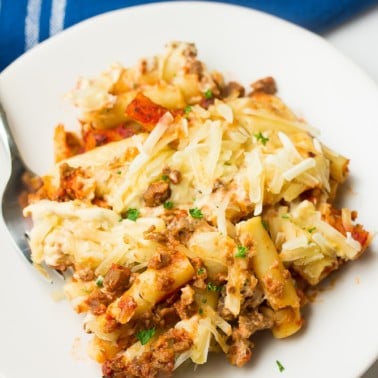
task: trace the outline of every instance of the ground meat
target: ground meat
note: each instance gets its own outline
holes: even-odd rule
[[[199,258],[193,258],[192,260],[191,258],[191,263],[194,269],[196,276],[195,274],[195,279],[193,283],[193,286],[200,289],[206,289],[207,286],[206,281],[207,277],[208,277],[206,268],[205,267],[202,260]]]
[[[214,283],[219,286],[222,286],[226,284],[227,282],[228,276],[226,272],[220,272],[216,274],[214,279],[213,282]]]
[[[321,200],[324,195],[322,190],[318,188],[312,188],[301,193],[300,196],[301,201],[306,200],[310,201],[311,202],[316,206],[317,206],[319,202],[323,202]]]
[[[187,319],[194,315],[198,311],[198,307],[195,301],[194,300],[195,291],[188,285],[181,289],[182,293],[179,301],[177,301],[174,305],[175,308],[177,312],[181,319]]]
[[[151,349],[134,358],[132,361],[125,361],[122,356],[105,361],[102,368],[103,376],[109,378],[143,378],[166,377],[171,376],[173,372],[176,357],[187,350],[192,346],[193,342],[189,335],[185,330],[172,328],[162,335],[151,345]]]
[[[233,98],[243,97],[245,94],[245,88],[237,82],[231,81],[221,88],[221,97],[224,98],[235,99]]]
[[[88,173],[80,167],[74,168],[70,166],[66,163],[60,164],[60,183],[59,188],[56,193],[54,193],[50,199],[58,201],[66,201],[78,199],[82,200],[87,199],[92,199],[94,195],[94,189],[93,184]]]
[[[190,218],[189,219],[187,211],[178,209],[174,209],[173,211],[168,212],[162,217],[166,223],[166,231],[167,237],[170,242],[174,244],[175,240],[179,242],[184,243],[189,239],[194,231],[194,226]]]
[[[224,188],[225,185],[224,184],[221,179],[216,179],[214,182],[212,190],[212,192],[214,192],[220,189]]]
[[[105,315],[105,321],[103,325],[103,331],[106,333],[110,333],[114,331],[118,328],[119,328],[120,324],[113,318],[111,316]]]
[[[207,109],[209,108],[209,106],[214,104],[215,100],[215,98],[214,97],[210,98],[207,98],[203,97],[200,102],[199,104],[202,108]]]
[[[171,210],[167,210],[161,217],[166,224],[166,230],[163,232],[158,232],[154,230],[157,229],[153,226],[144,232],[144,238],[148,240],[152,240],[161,243],[166,244],[174,249],[177,244],[187,242],[191,236],[194,231],[194,226],[193,221],[189,218],[186,210],[176,209]]]
[[[259,330],[273,328],[273,320],[267,317],[255,310],[245,315],[240,315],[238,319],[239,327],[239,333],[242,338],[248,338],[254,333]]]
[[[120,299],[118,303],[118,307],[120,310],[119,317],[118,315],[117,320],[121,323],[126,323],[134,313],[136,308],[137,308],[137,304],[134,299],[130,296],[126,295],[123,295]]]
[[[161,309],[159,305],[154,309],[153,314],[152,321],[156,328],[161,329],[166,329],[174,326],[180,319],[175,308],[171,306],[167,307],[161,307]]]
[[[252,297],[256,295],[256,289],[259,290],[257,278],[251,273],[252,274],[249,274],[247,278],[243,284],[241,291],[243,297],[246,298]]]
[[[248,292],[246,293],[243,289],[241,293],[244,300],[243,301],[241,305],[241,314],[248,313],[257,307],[263,302],[265,298],[264,293],[259,284],[254,291],[250,293]]]
[[[161,217],[166,223],[166,229],[164,233],[153,231],[155,230],[151,228],[144,233],[144,237],[149,240],[153,240],[162,243],[167,243],[169,246],[174,248],[177,244],[181,243],[185,244],[190,238],[195,229],[193,220],[189,218],[188,214],[186,210],[178,209],[173,209],[165,212]]]
[[[168,167],[167,167],[165,168],[164,168],[162,173],[167,176],[171,183],[175,184],[176,185],[180,183],[182,178],[181,172],[177,170],[173,170]]]
[[[130,281],[131,273],[130,268],[116,264],[112,264],[111,268],[109,270],[106,274],[103,281],[104,288],[108,291],[113,292],[122,292],[128,289],[130,285]]]
[[[227,356],[228,359],[231,364],[240,367],[244,366],[250,359],[252,355],[252,349],[254,345],[250,340],[238,337],[233,340],[228,351]]]
[[[253,275],[249,275],[243,284],[241,291],[241,295],[242,299],[241,303],[240,314],[248,313],[252,311],[265,299],[263,290],[258,286],[256,287],[257,283],[257,279]],[[235,316],[225,307],[225,299],[226,291],[222,291],[218,303],[218,312],[225,320],[230,321],[234,320]]]
[[[238,326],[233,328],[232,336],[231,337],[232,341],[228,352],[227,357],[231,364],[241,367],[251,359],[253,344],[249,339],[256,331],[264,329],[272,328],[274,321],[255,310],[247,314],[239,316],[238,321]]]
[[[102,373],[105,378],[112,377],[126,378],[126,374],[123,374],[124,363],[123,362],[123,358],[124,357],[120,356],[109,360],[106,360],[102,367]]]
[[[351,233],[352,238],[360,243],[362,248],[362,252],[364,249],[368,247],[369,243],[370,243],[371,237],[370,233],[364,229],[362,225],[358,224],[356,226],[355,224]]]
[[[95,290],[91,292],[87,299],[85,301],[89,308],[91,313],[95,315],[100,315],[105,313],[108,305],[112,302],[112,297],[108,294],[104,292],[99,289],[95,289]]]
[[[100,197],[96,197],[92,200],[92,204],[96,206],[104,208],[111,209],[111,207],[107,201],[106,199]]]
[[[357,212],[353,211],[350,214],[350,218],[348,217],[349,220],[343,221],[343,212],[340,210],[335,208],[330,204],[326,203],[321,205],[319,209],[321,213],[322,219],[334,228],[345,236],[350,232],[353,239],[357,241],[361,244],[361,253],[366,249],[370,242],[371,236],[368,231],[365,230],[362,225],[358,224],[351,223],[356,220],[357,216]]]
[[[201,78],[203,71],[203,63],[197,60],[195,60],[191,62],[188,67],[188,73],[194,74],[198,75],[199,78]]]
[[[66,271],[68,269],[73,266],[73,262],[72,264],[70,257],[65,255],[66,256],[61,256],[59,259],[59,261],[56,261],[55,264],[49,264],[49,268],[50,267],[57,271],[57,273],[64,277],[62,273]]]
[[[171,254],[169,253],[165,253],[161,252],[156,254],[149,260],[148,267],[149,268],[158,270],[163,268],[167,266],[171,263],[172,259]]]
[[[139,70],[141,75],[145,75],[148,71],[148,61],[145,59],[141,59],[139,63]]]
[[[162,276],[159,275],[157,278],[156,287],[157,290],[161,290],[165,292],[170,291],[175,282],[174,278]]]
[[[164,233],[156,231],[155,232],[156,228],[153,224],[149,229],[144,232],[143,235],[146,240],[151,240],[160,243],[166,243],[168,240],[167,235]]]
[[[267,291],[275,297],[282,297],[284,294],[284,285],[280,280],[276,279],[275,279],[269,275],[267,275],[263,277],[263,283],[266,288]]]
[[[56,163],[75,155],[79,154],[79,153],[83,152],[82,142],[76,134],[65,130],[63,125],[59,124],[54,131],[54,139],[53,137],[54,145],[54,159]]]
[[[217,310],[218,314],[225,320],[228,321],[232,321],[236,318],[235,317],[228,308],[225,307],[225,296],[223,295],[222,294],[218,301]]]
[[[256,81],[257,82],[252,83],[251,86],[253,90],[253,92],[262,92],[273,95],[277,92],[277,87],[275,81],[272,77],[269,76]]]
[[[176,302],[180,299],[180,291],[176,291],[170,295],[163,301],[155,305],[153,309],[147,312],[141,317],[137,319],[139,329],[149,329],[153,327],[160,329],[167,329],[173,327],[180,319],[178,315],[176,310],[173,305]]]
[[[171,194],[171,190],[168,183],[165,181],[162,180],[151,183],[143,195],[143,196],[146,206],[151,207],[159,206],[163,203],[169,198]]]
[[[74,275],[78,277],[81,281],[86,281],[84,282],[92,281],[95,277],[95,275],[92,269],[88,268],[84,268],[76,271]]]
[[[95,148],[112,142],[121,140],[130,137],[135,134],[138,130],[135,124],[121,123],[121,124],[113,126],[109,128],[101,129],[102,125],[92,125],[86,124],[82,125],[82,136],[84,144],[82,152],[86,152]]]

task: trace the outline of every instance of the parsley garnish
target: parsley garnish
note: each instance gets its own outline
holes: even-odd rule
[[[315,225],[314,227],[307,228],[309,229],[307,230],[310,234],[314,232],[316,229]]]
[[[202,315],[204,311],[203,310],[201,307],[199,310],[199,314]]]
[[[163,207],[166,209],[172,209],[173,207],[173,202],[171,201],[166,201],[165,203],[164,201]]]
[[[203,267],[200,267],[197,271],[197,275],[202,275],[205,271]]]
[[[202,219],[203,217],[202,211],[198,208],[191,208],[193,209],[189,209],[189,212],[192,217],[193,218],[198,219]]]
[[[139,218],[140,214],[139,210],[135,208],[131,208],[126,211],[124,218],[126,218],[130,220],[135,221]]]
[[[117,171],[118,176],[119,175],[123,172],[119,170],[120,171]]]
[[[290,215],[287,213],[284,214],[280,217],[283,219],[290,219]]]
[[[265,229],[266,230],[268,231],[269,227],[268,228],[268,224],[265,220],[261,220],[261,222],[263,226]]]
[[[208,100],[213,98],[213,93],[211,89],[208,89],[204,94],[205,99],[207,99]]]
[[[184,109],[184,113],[188,114],[189,113],[192,111],[192,107],[189,105],[187,105]]]
[[[162,180],[164,181],[168,181],[169,179],[168,175],[165,175],[165,174],[161,176]]]
[[[216,285],[211,282],[210,281],[207,285],[207,290],[210,291],[217,292],[215,291],[220,291],[221,289],[222,288]]]
[[[242,245],[238,245],[237,248],[237,254],[236,252],[235,257],[240,258],[245,258],[247,255],[247,251],[248,251],[247,247],[246,247]]]
[[[259,141],[265,146],[266,144],[269,140],[269,138],[264,136],[261,132],[261,131],[256,134],[254,134],[255,138]]]
[[[280,372],[282,372],[286,369],[284,367],[279,360],[276,360],[276,363]]]
[[[103,282],[104,278],[100,275],[101,276],[98,276],[95,282],[96,286],[99,287],[103,287]]]
[[[141,343],[143,345],[147,344],[147,343],[154,335],[156,331],[155,328],[150,328],[152,329],[145,330],[141,330],[137,332],[136,336],[137,338]]]
[[[207,304],[207,298],[202,298],[201,302],[205,304],[206,302]]]

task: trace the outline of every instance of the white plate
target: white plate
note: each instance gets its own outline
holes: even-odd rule
[[[319,37],[292,25],[261,13],[243,8],[213,3],[176,3],[172,2],[131,8],[103,15],[80,24],[43,43],[16,61],[0,75],[0,97],[7,111],[24,158],[38,173],[44,172],[52,162],[52,130],[60,120],[74,126],[72,108],[64,101],[63,95],[74,86],[79,75],[96,75],[115,61],[128,65],[135,64],[138,58],[161,52],[165,43],[174,40],[190,40],[198,45],[200,57],[211,66],[246,84],[266,75],[272,75],[277,79],[280,95],[295,111],[321,130],[323,142],[351,158],[351,179],[343,203],[359,210],[360,221],[373,231],[377,231],[378,185],[376,164],[378,105],[378,91],[374,83],[362,72]],[[363,373],[378,355],[378,268],[377,243],[360,260],[344,268],[342,274],[337,274],[334,287],[320,295],[318,301],[305,311],[306,325],[300,334],[285,340],[275,341],[267,334],[257,338],[255,354],[247,367],[239,370],[216,357],[205,367],[198,368],[195,374],[201,377],[356,377]],[[81,321],[65,301],[55,302],[51,294],[54,290],[16,254],[2,223],[0,233],[2,244],[0,252],[0,372],[8,378],[38,377],[42,378],[101,377],[100,368],[87,357]],[[1,188],[9,171],[7,156],[3,148],[0,152]],[[280,360],[286,369],[282,374],[278,370],[275,360]],[[193,373],[179,375],[191,377]]]

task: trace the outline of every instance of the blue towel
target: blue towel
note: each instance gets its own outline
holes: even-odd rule
[[[155,1],[151,0],[144,1],[136,0],[0,0],[0,71],[25,51],[47,38],[59,32],[65,28],[90,17],[108,11]],[[316,32],[320,32],[335,26],[373,5],[378,4],[378,0],[235,0],[227,2],[249,7],[267,12],[288,20]]]

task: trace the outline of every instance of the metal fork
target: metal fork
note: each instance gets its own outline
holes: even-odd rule
[[[22,179],[23,175],[27,173],[35,175],[25,164],[22,159],[10,129],[8,121],[5,112],[0,102],[0,136],[4,146],[8,148],[11,164],[11,171],[9,179],[5,187],[2,198],[2,214],[4,222],[17,248],[25,257],[32,264],[31,251],[28,243],[27,236],[31,228],[31,221],[23,216],[19,199],[22,193],[25,189]]]
[[[11,131],[9,125],[4,108],[0,101],[0,138],[6,148],[8,148],[11,164],[11,171],[10,176],[4,190],[2,198],[2,214],[3,220],[16,247],[16,249],[20,251],[27,261],[33,264],[30,247],[28,241],[28,235],[32,227],[32,223],[30,219],[23,216],[20,200],[21,195],[25,192],[25,185],[22,179],[26,173],[32,177],[37,175],[30,170],[24,162],[18,149]],[[53,283],[53,276],[66,279],[63,273],[48,266],[44,263],[42,269],[38,269],[41,274],[51,283]]]

